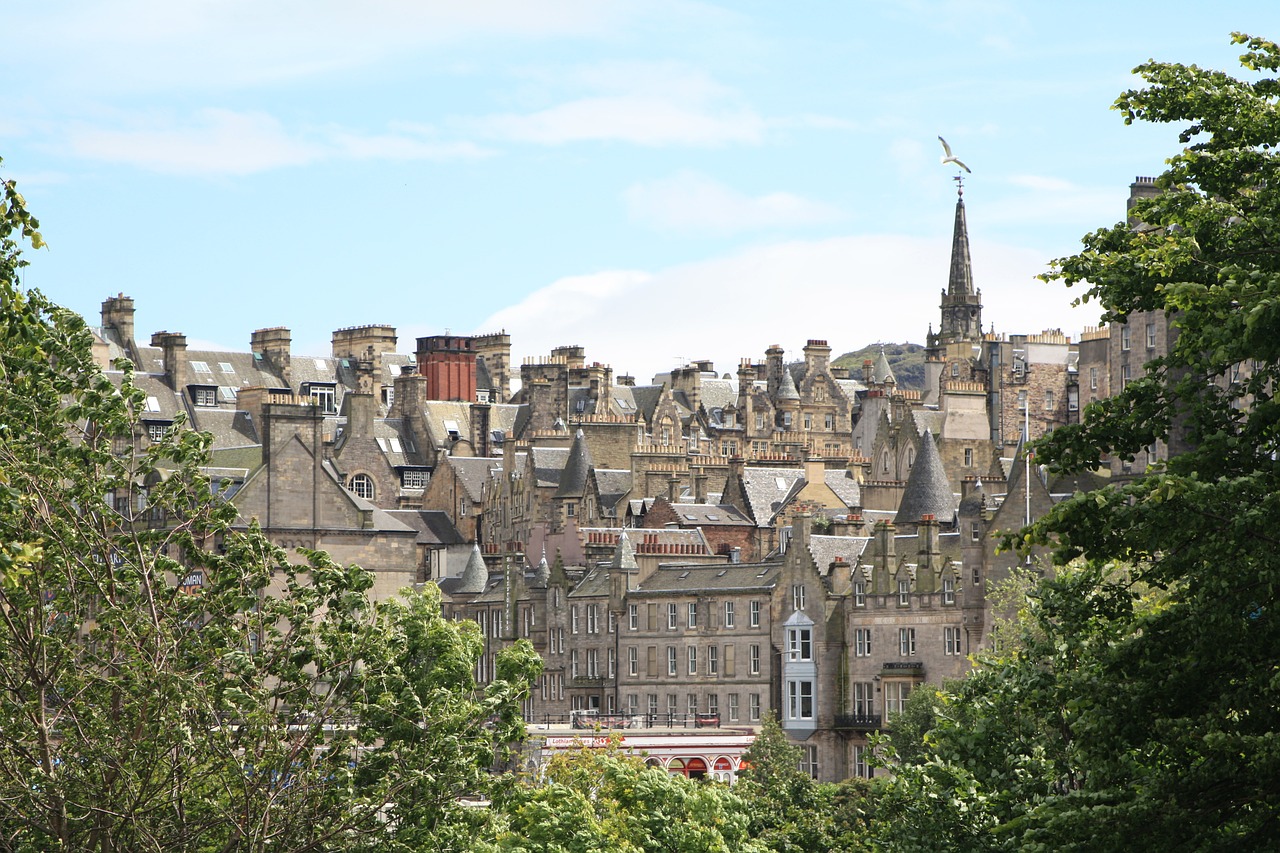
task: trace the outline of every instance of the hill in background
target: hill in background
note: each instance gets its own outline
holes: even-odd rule
[[[835,367],[848,367],[852,378],[861,379],[863,362],[867,359],[875,360],[883,347],[886,356],[897,383],[897,387],[901,389],[922,390],[924,386],[924,346],[911,343],[876,343],[855,351],[843,354],[832,362]]]

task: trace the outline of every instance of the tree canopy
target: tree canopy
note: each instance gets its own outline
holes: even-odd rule
[[[1126,122],[1173,123],[1182,147],[1156,181],[1156,195],[1136,202],[1129,219],[1085,236],[1080,253],[1055,261],[1045,279],[1084,289],[1081,300],[1096,301],[1111,323],[1163,313],[1176,330],[1169,349],[1111,398],[1086,407],[1080,424],[1059,429],[1039,442],[1038,459],[1057,471],[1076,472],[1137,454],[1157,441],[1188,447],[1134,481],[1073,496],[1035,524],[1028,541],[1051,548],[1058,574],[1032,592],[1018,641],[988,659],[940,703],[926,756],[897,766],[898,822],[885,837],[908,849],[930,843],[976,849],[1265,849],[1280,839],[1280,612],[1280,555],[1274,530],[1280,501],[1280,403],[1275,397],[1280,360],[1280,86],[1280,49],[1270,41],[1237,34],[1249,80],[1188,65],[1150,61],[1135,69],[1147,85],[1121,94],[1115,105]]]
[[[468,849],[479,815],[459,805],[459,797],[487,793],[490,769],[524,732],[517,709],[542,664],[526,641],[499,656],[497,679],[480,689],[471,676],[483,644],[475,624],[444,621],[433,587],[379,603],[369,599],[372,577],[359,567],[338,565],[318,551],[290,559],[255,527],[238,527],[236,509],[219,497],[206,475],[208,436],[178,428],[140,450],[141,413],[146,405],[126,362],[110,377],[93,362],[91,335],[81,318],[18,284],[21,240],[42,246],[37,224],[12,182],[4,182],[0,224],[0,847],[21,850],[383,850]]]

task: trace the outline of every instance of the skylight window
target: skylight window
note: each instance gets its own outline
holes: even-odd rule
[[[230,374],[234,375],[235,371],[233,365],[230,363],[224,362],[220,362],[219,367],[222,372],[226,374]]]
[[[781,490],[787,488],[787,484],[785,478],[781,477],[775,477],[775,483],[777,488]]]
[[[316,369],[321,371],[326,370],[328,366],[325,360],[316,358],[318,359],[313,359],[313,362]]]
[[[148,396],[146,399],[146,407],[145,411],[155,413],[159,413],[161,410],[158,398],[154,396]]]
[[[212,372],[208,364],[203,361],[192,361],[191,366],[194,372],[198,373],[211,374]]]

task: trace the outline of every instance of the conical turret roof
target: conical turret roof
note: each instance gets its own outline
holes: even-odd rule
[[[612,568],[616,570],[636,570],[638,566],[634,548],[625,530],[619,536],[615,549],[612,562]]]
[[[878,384],[896,384],[896,379],[889,364],[886,354],[882,346],[873,366],[873,381]]]
[[[776,396],[778,400],[799,400],[800,396],[789,368],[784,365],[782,371],[782,376],[778,387]]]
[[[476,543],[466,565],[458,591],[463,593],[476,594],[484,591],[488,581],[488,571],[481,554],[478,544]]]
[[[957,506],[941,457],[930,431],[926,431],[922,438],[919,450],[908,478],[895,520],[896,523],[916,523],[925,515],[932,515],[941,522],[949,522],[954,519]]]
[[[556,498],[575,497],[581,497],[585,490],[589,471],[592,466],[591,456],[582,430],[578,428],[556,493]]]
[[[535,570],[534,577],[534,585],[537,587],[544,587],[548,586],[550,578],[550,567],[548,563],[544,546],[541,559]]]

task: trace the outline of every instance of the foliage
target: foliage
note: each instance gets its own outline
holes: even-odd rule
[[[750,837],[746,803],[722,784],[694,781],[645,764],[640,758],[621,752],[616,743],[609,749],[582,748],[554,756],[547,765],[543,779],[511,786],[494,804],[505,824],[491,849],[503,851],[591,851],[707,853],[734,851],[761,853],[768,849]]]
[[[1183,148],[1157,180],[1159,195],[1134,205],[1132,219],[1087,235],[1080,253],[1057,261],[1046,278],[1085,288],[1083,300],[1097,300],[1109,321],[1147,320],[1134,312],[1165,312],[1178,331],[1168,353],[1115,396],[1086,408],[1081,424],[1060,429],[1039,443],[1039,459],[1057,471],[1076,472],[1101,464],[1106,454],[1125,458],[1158,440],[1186,450],[1137,481],[1067,499],[1033,527],[1026,541],[1051,548],[1060,573],[1031,594],[1024,631],[943,700],[928,757],[898,767],[896,837],[902,847],[1039,850],[1275,848],[1280,834],[1280,621],[1277,617],[1280,558],[1273,527],[1280,508],[1280,406],[1274,395],[1280,372],[1280,127],[1278,112],[1280,49],[1270,41],[1238,35],[1244,68],[1264,73],[1249,81],[1189,65],[1149,62],[1136,69],[1148,85],[1123,94],[1115,104],[1128,122],[1176,123]]]
[[[734,790],[750,804],[752,837],[760,839],[770,850],[788,853],[803,851],[824,851],[832,849],[832,807],[833,787],[819,784],[800,768],[801,748],[790,743],[774,715],[765,716],[758,734],[743,756],[743,769]]]
[[[489,767],[521,732],[515,710],[541,664],[526,643],[499,660],[499,679],[480,691],[470,676],[483,642],[472,624],[454,625],[441,618],[438,592],[406,593],[402,600],[374,603],[369,573],[306,552],[297,564],[254,527],[237,528],[235,508],[215,497],[205,474],[209,437],[181,428],[138,450],[145,396],[133,385],[130,365],[109,379],[92,361],[91,336],[82,319],[15,283],[20,260],[15,234],[41,246],[36,224],[9,182],[0,227],[0,706],[0,847],[21,850],[171,850],[464,849],[477,816],[457,804],[458,795],[485,792]]]
[[[874,361],[883,349],[899,389],[918,390],[923,389],[925,380],[924,359],[924,347],[918,344],[908,343],[876,343],[842,355],[832,361],[832,365],[849,369],[854,378],[861,379],[864,360],[870,359]]]

